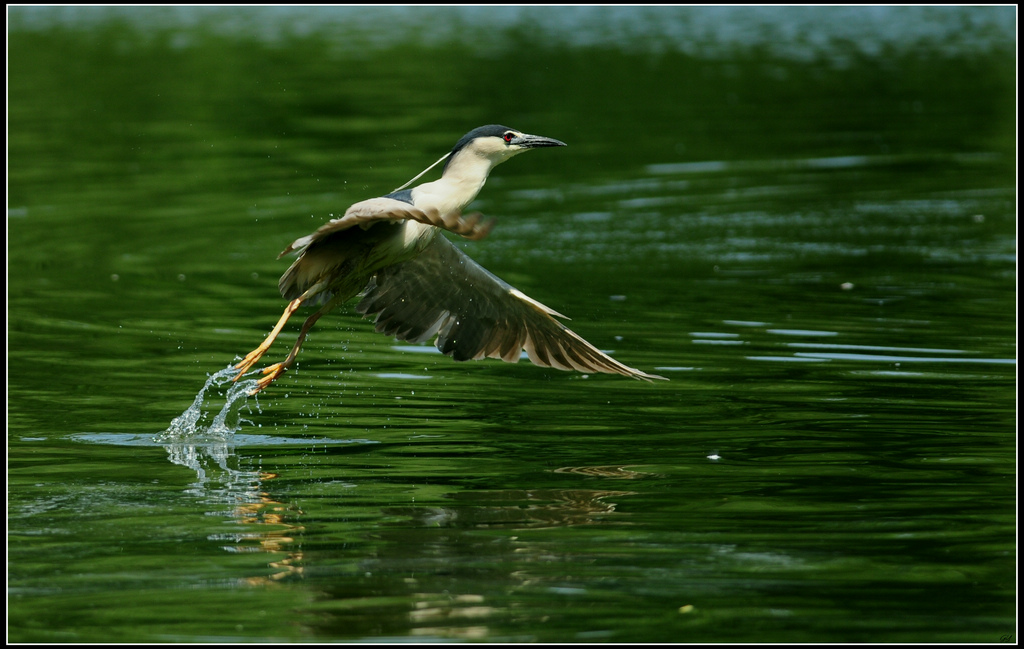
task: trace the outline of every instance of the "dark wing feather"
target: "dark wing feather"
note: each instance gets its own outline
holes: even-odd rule
[[[517,362],[523,349],[534,364],[558,369],[619,374],[643,380],[664,379],[627,366],[606,355],[555,319],[563,316],[527,296],[484,269],[439,234],[416,258],[378,271],[370,281],[356,310],[365,315],[376,315],[376,331],[410,342],[423,342],[436,335],[437,348],[457,361],[497,357],[507,362]]]
[[[378,247],[379,243],[395,233],[390,228],[404,221],[409,220],[446,230],[474,240],[484,238],[493,227],[494,219],[481,220],[479,212],[464,216],[455,212],[442,216],[437,209],[419,209],[406,202],[387,197],[366,200],[352,205],[341,218],[331,220],[312,233],[296,240],[280,253],[279,258],[289,253],[298,252],[300,256],[286,271],[279,280],[279,290],[286,299],[294,299],[313,291],[305,301],[308,305],[322,303],[338,294],[345,295],[344,299],[356,294],[365,284],[367,276],[360,271],[367,266],[375,267],[381,260],[375,257],[375,251],[387,253],[388,247]]]

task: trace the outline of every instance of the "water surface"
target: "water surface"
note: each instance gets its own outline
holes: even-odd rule
[[[992,642],[1012,638],[1016,625],[1016,330],[1015,49],[1013,8],[763,9],[470,10],[463,13],[323,10],[20,10],[10,11],[8,157],[8,634],[11,641],[138,642],[424,640],[595,642]],[[460,245],[492,272],[571,318],[573,329],[629,365],[670,378],[656,384],[492,362],[457,364],[430,348],[389,341],[347,309],[321,320],[292,370],[258,398],[234,394],[218,373],[261,341],[285,305],[276,292],[279,250],[358,200],[388,192],[424,168],[471,128],[494,121],[564,140],[570,147],[521,155],[495,171],[475,207],[499,221],[487,240]],[[424,29],[451,18],[494,31]],[[280,360],[297,331],[293,326],[265,360]],[[376,39],[382,20],[408,38]]]

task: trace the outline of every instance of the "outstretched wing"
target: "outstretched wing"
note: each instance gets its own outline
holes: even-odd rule
[[[494,224],[494,219],[481,220],[482,214],[474,213],[464,216],[454,213],[443,216],[435,209],[419,209],[406,202],[386,197],[380,197],[359,202],[351,206],[341,218],[331,220],[311,234],[296,240],[280,253],[279,258],[291,252],[303,249],[329,236],[356,226],[366,229],[380,222],[389,222],[393,223],[403,220],[411,220],[443,229],[472,240],[478,240],[487,236]]]
[[[490,357],[516,363],[523,349],[534,364],[558,369],[619,374],[642,380],[664,379],[627,366],[605,354],[553,318],[565,317],[527,296],[481,267],[442,236],[436,236],[423,252],[411,260],[379,270],[370,281],[356,310],[365,315],[376,314],[376,331],[410,342],[423,342],[436,335],[437,348],[457,361]]]

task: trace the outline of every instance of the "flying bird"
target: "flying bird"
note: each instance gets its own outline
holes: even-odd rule
[[[361,294],[355,311],[375,318],[375,331],[417,344],[435,337],[438,350],[458,361],[495,358],[516,363],[524,350],[534,364],[558,369],[619,374],[641,380],[665,379],[627,366],[605,354],[557,320],[566,317],[517,290],[472,260],[440,233],[444,230],[475,241],[488,235],[494,219],[482,219],[478,212],[463,216],[462,211],[474,200],[494,167],[520,153],[538,148],[567,146],[557,139],[531,135],[498,124],[475,128],[460,139],[449,153],[391,194],[355,203],[339,218],[331,220],[312,233],[294,241],[278,257],[294,252],[299,255],[279,280],[280,293],[289,302],[277,324],[263,342],[236,365],[236,381],[258,363],[295,312],[303,305],[320,305],[318,310],[306,319],[286,360],[266,367],[251,395],[263,390],[292,366],[310,329],[325,313]],[[439,162],[447,160],[440,179],[406,189]]]

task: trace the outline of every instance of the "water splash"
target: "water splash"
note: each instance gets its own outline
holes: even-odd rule
[[[196,396],[192,404],[180,415],[173,419],[168,428],[153,439],[159,443],[201,442],[202,441],[221,442],[229,440],[245,424],[253,425],[251,421],[241,417],[240,409],[247,401],[246,397],[257,385],[255,378],[232,383],[237,371],[233,366],[229,366],[211,375]],[[208,416],[209,412],[203,413],[203,407],[207,392],[212,387],[227,384],[231,384],[227,391],[224,404],[207,427],[202,424]]]
[[[209,377],[189,407],[180,415],[172,420],[167,429],[154,437],[154,441],[164,446],[172,463],[190,468],[196,472],[196,480],[187,491],[208,501],[234,504],[258,502],[260,495],[260,473],[255,471],[245,471],[229,466],[229,461],[236,458],[234,451],[234,434],[240,430],[243,424],[254,424],[241,416],[240,410],[247,402],[246,398],[258,383],[254,379],[232,382],[238,371],[230,365]],[[209,389],[228,384],[224,404],[207,425],[212,409],[203,410]]]

